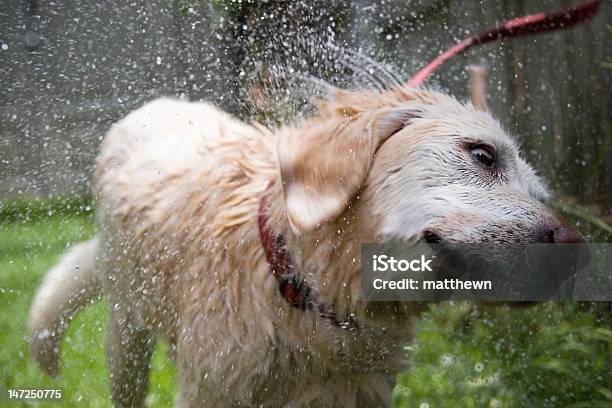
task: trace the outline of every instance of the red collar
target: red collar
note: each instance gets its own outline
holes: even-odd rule
[[[301,310],[313,310],[318,312],[319,316],[329,321],[332,325],[351,330],[358,328],[357,322],[352,315],[348,315],[345,319],[341,320],[331,307],[318,301],[318,295],[305,281],[299,272],[293,261],[290,253],[288,252],[283,234],[273,234],[268,225],[268,205],[266,192],[274,185],[274,180],[271,180],[261,198],[258,213],[258,225],[260,238],[271,273],[277,279],[280,294],[290,305]]]

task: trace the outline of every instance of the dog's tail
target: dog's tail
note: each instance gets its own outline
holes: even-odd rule
[[[100,293],[100,286],[94,272],[99,239],[96,237],[88,241],[81,243],[71,248],[52,269],[48,272],[36,294],[30,312],[28,328],[31,354],[43,369],[52,375],[58,374],[59,352],[63,332],[67,324],[77,312]]]

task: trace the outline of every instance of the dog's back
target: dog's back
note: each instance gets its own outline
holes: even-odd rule
[[[129,193],[130,201],[137,201],[135,194],[139,193],[150,194],[152,190],[159,192],[163,190],[162,184],[165,180],[195,169],[205,169],[220,158],[211,155],[215,145],[227,141],[243,139],[254,133],[254,129],[233,118],[228,114],[205,102],[196,103],[166,98],[162,98],[149,103],[131,113],[112,127],[102,142],[98,163],[96,184],[98,196],[102,201],[121,200],[120,193]]]
[[[102,143],[97,167],[95,185],[96,204],[104,251],[101,278],[107,281],[108,295],[122,301],[129,299],[138,319],[154,326],[166,337],[173,337],[176,330],[176,306],[182,299],[175,297],[176,285],[181,283],[183,269],[173,262],[192,262],[191,255],[185,252],[185,241],[212,237],[206,230],[212,228],[224,205],[232,205],[214,200],[232,187],[227,183],[247,184],[248,178],[244,166],[266,152],[266,135],[207,103],[196,103],[163,98],[152,102],[135,111],[112,127]],[[231,225],[226,220],[218,219],[220,225]],[[193,225],[194,218],[201,220],[201,224]]]

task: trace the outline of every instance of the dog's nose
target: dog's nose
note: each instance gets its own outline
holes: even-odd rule
[[[538,241],[545,243],[585,243],[584,238],[573,228],[565,224],[563,224],[553,227],[548,226],[542,229]]]

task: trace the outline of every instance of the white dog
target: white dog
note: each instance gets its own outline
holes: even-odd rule
[[[208,104],[162,99],[149,103],[113,126],[102,143],[94,185],[100,233],[91,241],[75,246],[47,276],[32,305],[30,325],[32,355],[51,373],[57,370],[59,345],[66,322],[90,299],[102,291],[108,300],[110,318],[108,340],[113,402],[118,406],[143,406],[146,391],[148,365],[156,337],[171,343],[180,378],[179,407],[244,406],[380,406],[388,403],[395,374],[406,366],[403,346],[410,341],[412,323],[424,306],[420,303],[369,303],[360,300],[360,244],[396,238],[427,241],[582,242],[580,235],[556,218],[543,202],[549,195],[529,165],[521,158],[516,144],[490,115],[440,93],[403,87],[379,93],[338,91],[319,106],[316,115],[299,125],[272,132],[260,126],[244,124]]]

